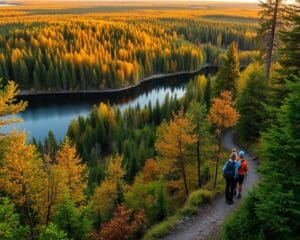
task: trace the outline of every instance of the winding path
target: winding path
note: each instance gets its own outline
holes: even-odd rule
[[[224,200],[224,195],[214,200],[212,204],[206,206],[200,209],[198,214],[194,216],[187,217],[171,232],[162,239],[165,240],[202,240],[209,239],[209,237],[213,236],[220,231],[220,227],[227,216],[231,212],[239,206],[240,200],[236,199],[234,205],[227,205]],[[258,180],[258,175],[256,171],[256,164],[251,159],[253,158],[248,154],[244,155],[248,161],[249,165],[249,170],[247,178],[244,187],[243,193],[243,197],[252,189],[254,185]],[[231,150],[234,146],[238,151],[242,150],[233,142],[233,130],[225,132],[223,139],[223,147],[229,150]]]

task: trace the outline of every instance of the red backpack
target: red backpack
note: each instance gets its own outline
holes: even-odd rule
[[[248,164],[246,160],[245,159],[241,159],[243,160],[240,160],[241,164],[238,170],[238,175],[245,175],[247,173],[248,169]]]

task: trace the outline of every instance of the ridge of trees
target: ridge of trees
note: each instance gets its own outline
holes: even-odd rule
[[[0,39],[0,75],[6,85],[8,80],[13,80],[20,85],[21,90],[63,90],[119,88],[134,84],[145,77],[153,74],[196,70],[207,61],[213,63],[218,63],[218,59],[224,52],[224,48],[233,41],[237,42],[239,47],[242,51],[240,56],[243,63],[248,63],[250,59],[256,55],[254,50],[255,42],[255,24],[238,24],[200,19],[173,19],[123,20],[93,20],[82,17],[75,20],[71,23],[66,20],[59,21],[39,22],[1,26],[2,32]]]

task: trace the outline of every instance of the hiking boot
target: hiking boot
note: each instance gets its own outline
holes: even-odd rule
[[[232,200],[230,201],[229,201],[228,205],[229,203],[229,205],[234,204],[234,201]]]
[[[237,196],[238,200],[239,199],[242,197],[240,192]]]

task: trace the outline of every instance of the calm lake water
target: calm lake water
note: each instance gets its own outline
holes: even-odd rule
[[[57,139],[63,139],[67,131],[69,125],[72,120],[78,118],[78,116],[87,116],[90,112],[93,106],[98,106],[100,102],[110,103],[112,105],[114,104],[119,107],[121,111],[130,106],[136,106],[138,103],[142,108],[150,102],[154,105],[157,101],[161,104],[164,100],[166,95],[179,98],[183,96],[185,91],[185,88],[189,80],[191,80],[195,74],[188,74],[183,76],[176,76],[150,80],[134,88],[124,91],[111,93],[83,94],[62,94],[50,95],[28,96],[24,98],[29,102],[29,106],[26,111],[19,114],[18,116],[22,118],[24,123],[11,126],[5,128],[4,131],[7,132],[14,128],[21,130],[25,130],[28,134],[29,138],[35,137],[38,140],[42,141],[47,135],[49,130],[52,130]],[[208,73],[206,69],[204,73]]]

